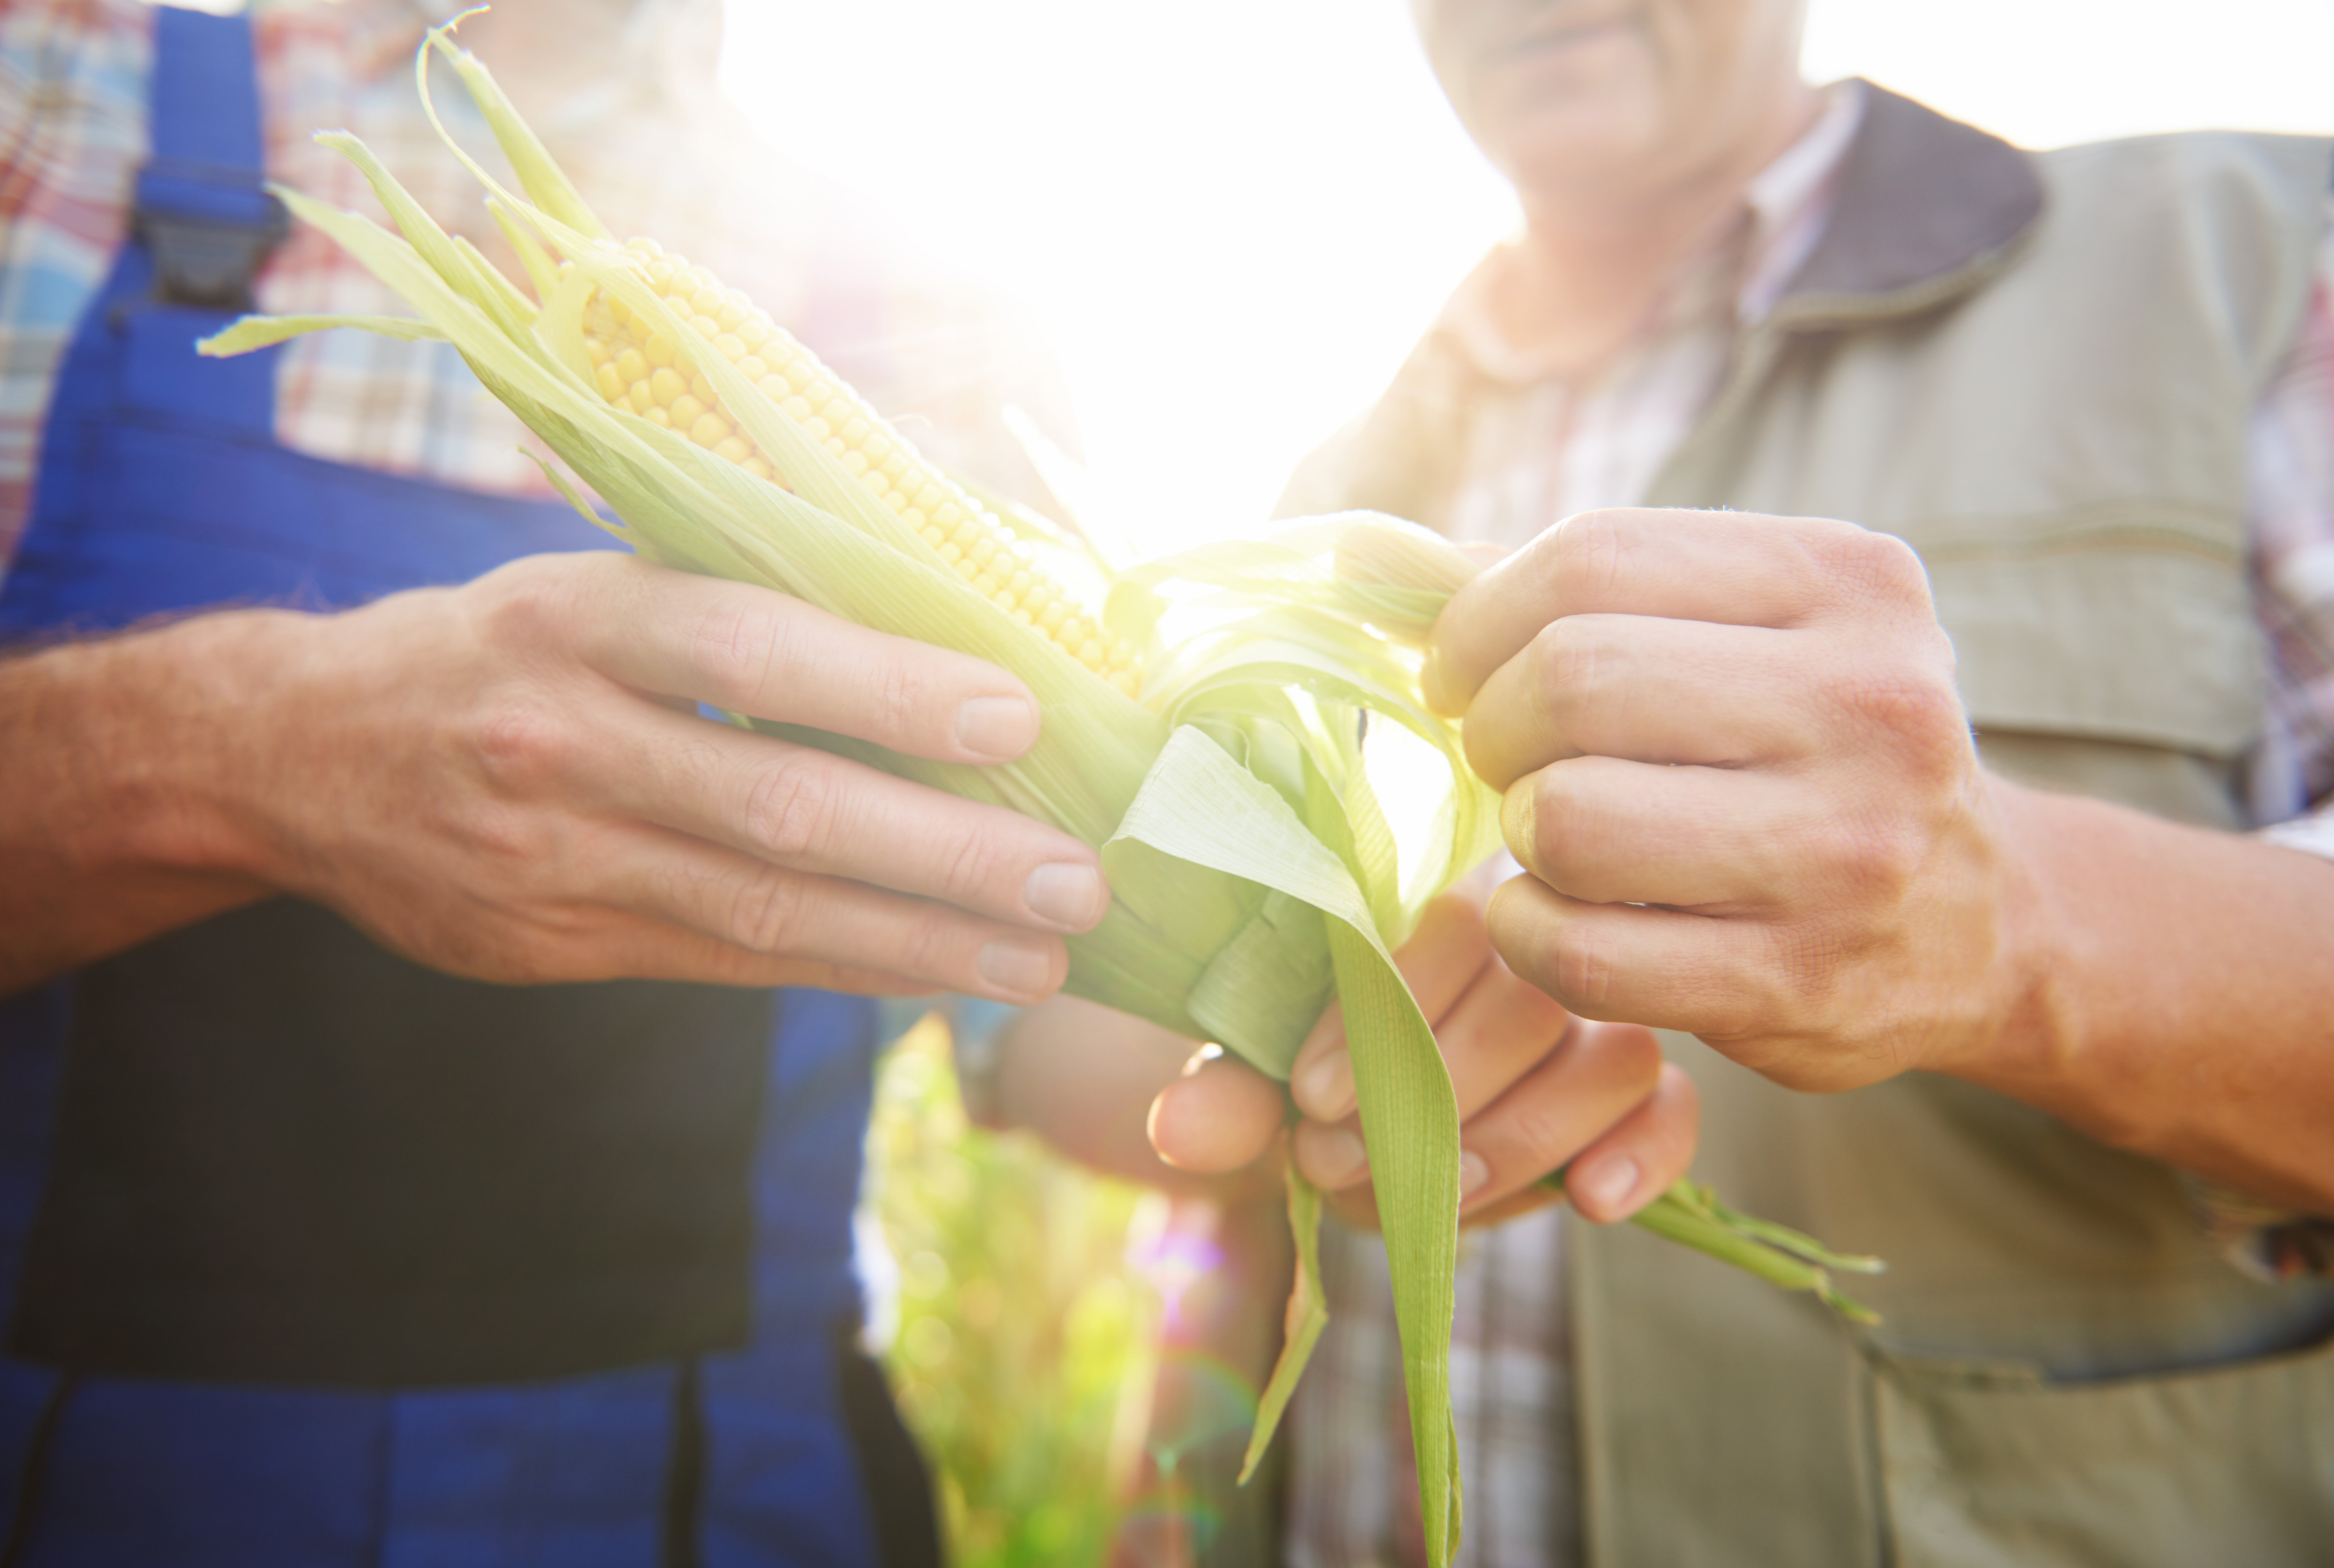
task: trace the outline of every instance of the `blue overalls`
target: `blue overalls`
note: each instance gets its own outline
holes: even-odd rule
[[[874,1049],[874,1009],[860,998],[640,983],[520,988],[459,981],[396,959],[316,907],[278,899],[169,934],[0,1007],[0,1568],[442,1568],[476,1564],[865,1564],[930,1560],[930,1496],[873,1367],[849,1347],[858,1309],[850,1236]],[[69,351],[49,418],[33,519],[0,599],[0,640],[117,628],[159,614],[244,601],[343,608],[400,589],[466,581],[513,557],[593,543],[566,507],[466,493],[305,457],[274,440],[274,354],[205,361],[190,345],[230,319],[282,223],[258,186],[261,146],[248,24],[168,8],[157,13],[151,161],[139,179],[134,228]]]

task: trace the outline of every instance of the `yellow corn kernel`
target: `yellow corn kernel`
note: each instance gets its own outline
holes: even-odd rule
[[[1061,650],[1131,697],[1141,690],[1133,649],[1090,618],[1044,572],[1031,548],[991,512],[933,467],[813,354],[709,272],[661,254],[650,241],[626,243],[670,309],[706,342],[684,348],[603,291],[585,302],[584,343],[602,395],[759,476],[785,486],[786,476],[739,426],[702,366],[716,353],[811,439],[825,447],[863,489],[904,523],[940,562],[1015,620],[1048,637]]]

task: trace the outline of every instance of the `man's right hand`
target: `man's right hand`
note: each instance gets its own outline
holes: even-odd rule
[[[1026,686],[983,660],[854,626],[781,594],[597,553],[524,558],[461,588],[404,592],[339,616],[237,611],[0,664],[0,855],[34,873],[0,899],[0,993],[249,898],[285,891],[332,907],[400,953],[452,973],[516,984],[638,976],[880,990],[952,989],[1018,1003],[1050,996],[1067,972],[1062,935],[1092,928],[1108,903],[1096,855],[1073,837],[1010,811],[965,801],[813,749],[701,718],[698,702],[960,764],[1007,763],[1036,741],[1040,714]]]
[[[1450,1074],[1461,1121],[1461,1224],[1493,1224],[1557,1199],[1539,1179],[1567,1169],[1564,1195],[1585,1217],[1602,1224],[1628,1217],[1687,1172],[1699,1133],[1698,1096],[1682,1069],[1664,1063],[1652,1032],[1633,1024],[1579,1021],[1507,967],[1490,946],[1478,891],[1463,887],[1432,900],[1395,960],[1434,1034]],[[1247,1063],[1220,1055],[1195,1058],[1181,1078],[1162,1082],[1149,1113],[1150,1139],[1162,1161],[1186,1172],[1239,1170],[1271,1151],[1282,1134],[1284,1090]],[[1346,1222],[1374,1227],[1377,1213],[1340,1008],[1331,1005],[1295,1057],[1286,1095],[1300,1112],[1288,1137],[1288,1156]]]

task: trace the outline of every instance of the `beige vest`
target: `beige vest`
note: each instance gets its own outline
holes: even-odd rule
[[[1702,1085],[1706,1121],[1696,1172],[1741,1206],[1893,1264],[1863,1294],[1886,1316],[1872,1332],[1629,1227],[1571,1227],[1587,1555],[1595,1568],[1751,1564],[1788,1568],[2299,1567],[2334,1560],[2334,1283],[2253,1284],[2206,1247],[2171,1170],[2092,1142],[2037,1111],[1954,1081],[1918,1073],[1839,1096],[1791,1094],[1679,1035],[1669,1044]],[[1721,395],[1655,485],[1654,503],[1840,517],[1904,536],[1923,553],[1986,763],[2017,780],[2090,794],[2194,823],[2238,827],[2237,765],[2262,724],[2262,662],[2245,574],[2246,420],[2299,321],[2326,211],[2329,148],[2317,140],[2206,134],[2106,144],[2034,157],[1876,91],[1824,243],[1773,315],[1747,336]],[[1346,498],[1437,519],[1464,400],[1414,366],[1367,426]]]

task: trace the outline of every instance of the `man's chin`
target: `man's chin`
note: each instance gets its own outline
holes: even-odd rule
[[[1659,111],[1639,95],[1613,94],[1584,99],[1548,100],[1504,106],[1492,122],[1480,127],[1477,139],[1492,160],[1527,196],[1535,189],[1575,189],[1624,184],[1650,172],[1663,146]]]

